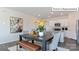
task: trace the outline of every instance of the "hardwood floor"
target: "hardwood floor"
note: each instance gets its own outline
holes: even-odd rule
[[[76,40],[71,39],[69,38],[65,38],[64,41],[64,43],[59,43],[59,46],[62,47],[69,49],[71,50],[69,51],[78,51],[79,49],[79,45],[76,44]]]
[[[70,38],[65,38],[65,42],[63,43],[59,43],[59,46],[65,48],[70,49],[70,51],[79,51],[79,45],[77,43],[76,45],[76,40],[68,39]],[[14,42],[12,42],[4,44],[0,44],[0,51],[9,51],[8,48],[9,47],[16,45],[16,41]]]
[[[8,48],[9,47],[16,45],[16,41],[12,42],[3,44],[0,44],[0,51],[9,51]]]

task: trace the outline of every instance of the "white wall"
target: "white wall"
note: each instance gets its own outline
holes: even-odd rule
[[[69,15],[68,20],[68,24],[69,28],[67,32],[67,35],[65,36],[72,38],[76,40],[76,23],[78,22],[76,22],[79,18],[79,12],[74,12],[70,14]]]
[[[66,30],[65,33],[65,37],[71,38],[76,40],[76,22],[79,18],[79,12],[73,12],[71,13],[66,17],[54,18],[48,19],[50,24],[50,27],[48,26],[50,28],[52,28],[54,23],[58,22],[62,24],[62,26],[67,26],[68,28],[67,32]]]
[[[66,37],[67,37],[71,38],[76,39],[76,33],[75,28],[76,30],[75,26],[76,28],[76,22],[75,24],[76,21],[73,13],[69,14],[69,16],[67,20],[68,22],[68,31],[66,33]]]
[[[23,25],[24,30],[29,30],[31,25],[29,24],[31,16],[24,14],[20,12],[15,11],[5,8],[0,8],[0,44],[9,42],[14,41],[16,41],[18,39],[18,35],[21,33],[10,33],[10,16],[21,17],[23,18],[24,22],[24,27]]]
[[[57,23],[61,23],[62,28],[64,26],[68,26],[67,21],[68,16],[62,16],[64,17],[59,17],[47,19],[48,23],[46,27],[47,29],[47,31],[49,31],[53,29],[54,28],[54,24]]]

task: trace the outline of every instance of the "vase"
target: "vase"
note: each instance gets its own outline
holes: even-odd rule
[[[44,36],[44,32],[39,32],[39,35],[40,37]]]

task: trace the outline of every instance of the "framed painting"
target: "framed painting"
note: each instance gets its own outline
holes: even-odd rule
[[[13,33],[22,32],[23,30],[23,18],[16,17],[10,16],[10,32]]]

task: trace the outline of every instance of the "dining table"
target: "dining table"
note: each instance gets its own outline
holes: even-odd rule
[[[39,37],[41,36],[34,36],[30,34],[20,34],[19,37],[19,41],[23,40],[23,38],[28,41],[31,41],[34,45],[34,41],[39,42],[41,42],[41,50],[43,51],[47,51],[47,42],[51,41],[53,39],[53,35],[51,33],[47,32],[43,35],[45,36]]]

